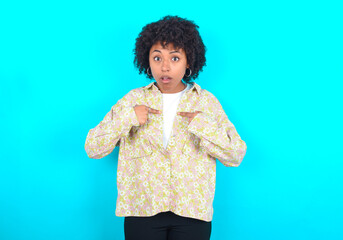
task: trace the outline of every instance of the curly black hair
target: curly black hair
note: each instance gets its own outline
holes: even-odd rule
[[[135,48],[133,51],[135,56],[134,61],[135,67],[139,69],[139,74],[145,73],[148,78],[152,80],[153,76],[147,74],[147,70],[149,67],[149,53],[151,48],[155,43],[160,42],[163,48],[169,43],[172,43],[176,49],[181,48],[185,51],[187,58],[187,62],[192,72],[190,76],[184,76],[183,79],[185,82],[189,82],[193,79],[196,79],[206,64],[206,60],[205,56],[206,48],[198,31],[197,28],[200,28],[194,22],[177,16],[171,16],[169,15],[164,17],[159,21],[150,23],[143,27],[139,35],[136,39]]]

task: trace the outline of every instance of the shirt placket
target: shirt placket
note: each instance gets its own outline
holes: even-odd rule
[[[176,177],[173,173],[173,171],[180,171],[178,164],[178,157],[177,149],[181,149],[185,140],[186,133],[188,124],[188,119],[179,115],[176,115],[173,123],[172,132],[166,149],[169,154],[168,161],[170,165],[170,175],[169,180],[170,186],[169,209],[176,209],[177,207],[176,199],[180,198],[173,195],[180,194],[174,188],[177,181]],[[182,96],[180,100],[177,108],[177,112],[192,112],[190,108],[192,105],[191,101],[192,97],[192,93],[193,87],[186,92]],[[172,156],[176,156],[175,158]]]

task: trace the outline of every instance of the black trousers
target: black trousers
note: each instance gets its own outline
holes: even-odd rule
[[[177,215],[170,211],[159,213],[153,216],[145,217],[130,216],[125,218],[124,222],[124,226],[125,240],[209,240],[211,233],[211,222],[208,222],[197,219],[184,217]]]

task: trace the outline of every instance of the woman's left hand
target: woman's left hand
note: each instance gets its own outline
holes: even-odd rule
[[[189,123],[192,121],[195,116],[199,113],[201,113],[201,111],[196,111],[194,112],[178,112],[177,114],[184,117],[188,117]]]

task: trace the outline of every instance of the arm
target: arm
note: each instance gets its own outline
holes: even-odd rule
[[[247,147],[245,142],[241,139],[234,126],[230,121],[224,111],[221,105],[217,99],[213,96],[212,102],[215,105],[211,108],[215,110],[217,120],[213,118],[207,114],[203,112],[198,113],[191,121],[188,127],[188,131],[194,134],[201,139],[200,143],[200,147],[204,148],[208,154],[214,157],[228,167],[238,167],[242,161],[245,155]]]
[[[128,93],[124,98],[120,99],[111,109],[106,115],[102,121],[94,128],[89,131],[86,140],[85,145],[85,149],[87,154],[89,158],[99,159],[104,157],[111,153],[113,150],[119,143],[120,138],[128,135],[133,125],[134,126],[140,126],[133,107],[130,103],[130,96]]]

